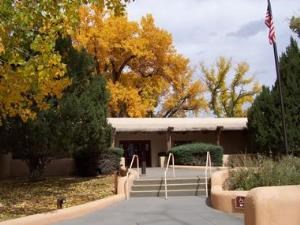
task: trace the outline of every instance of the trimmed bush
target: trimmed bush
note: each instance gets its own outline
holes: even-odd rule
[[[102,154],[101,155],[98,166],[99,172],[99,173],[104,174],[110,174],[114,172],[115,171],[119,170],[121,157],[123,157],[124,153],[124,150],[121,148],[110,148],[109,150]]]
[[[220,166],[222,165],[223,155],[223,147],[215,145],[203,143],[191,143],[193,144],[188,144],[177,146],[172,148],[169,152],[174,154],[176,164],[183,165],[190,165],[201,166],[205,165],[206,161],[206,155],[209,151],[211,155],[212,165],[216,166]]]
[[[118,147],[113,147],[115,148],[110,148],[109,151],[110,151],[118,157],[119,157],[119,159],[124,156],[124,150],[123,149]]]

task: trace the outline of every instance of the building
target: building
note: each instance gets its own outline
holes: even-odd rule
[[[247,118],[108,118],[108,122],[114,127],[113,142],[113,146],[118,147],[122,147],[125,151],[125,157],[127,164],[133,154],[138,154],[139,157],[146,156],[146,163],[148,167],[158,167],[159,153],[168,151],[171,147],[183,144],[195,142],[211,143],[223,146],[225,155],[245,153],[248,147],[247,134]]]

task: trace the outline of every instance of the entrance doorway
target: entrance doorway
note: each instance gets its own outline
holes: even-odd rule
[[[142,162],[142,161],[146,161],[146,165],[147,167],[151,167],[151,142],[149,141],[137,141],[133,140],[135,141],[120,141],[120,145],[119,146],[124,149],[124,153],[125,161],[126,166],[129,166],[131,162],[133,154],[134,155],[138,155],[139,159],[139,164],[141,168]],[[136,160],[133,165],[135,168],[136,166]]]

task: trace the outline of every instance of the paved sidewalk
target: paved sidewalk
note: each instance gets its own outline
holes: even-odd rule
[[[226,214],[213,209],[206,204],[206,198],[202,197],[171,197],[167,200],[160,198],[132,198],[127,201],[123,201],[107,208],[76,219],[60,222],[55,225],[243,225],[243,219],[235,216]]]

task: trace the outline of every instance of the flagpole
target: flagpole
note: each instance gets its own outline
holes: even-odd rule
[[[283,130],[284,146],[286,154],[288,155],[289,150],[287,137],[287,133],[285,117],[285,112],[283,96],[282,91],[282,85],[280,71],[279,69],[278,54],[276,41],[273,42],[273,47],[274,53],[275,63],[277,78],[279,88],[280,100],[281,107],[282,121]],[[269,12],[271,17],[273,18],[271,4],[270,0],[268,0]],[[292,153],[293,155],[293,152]]]

